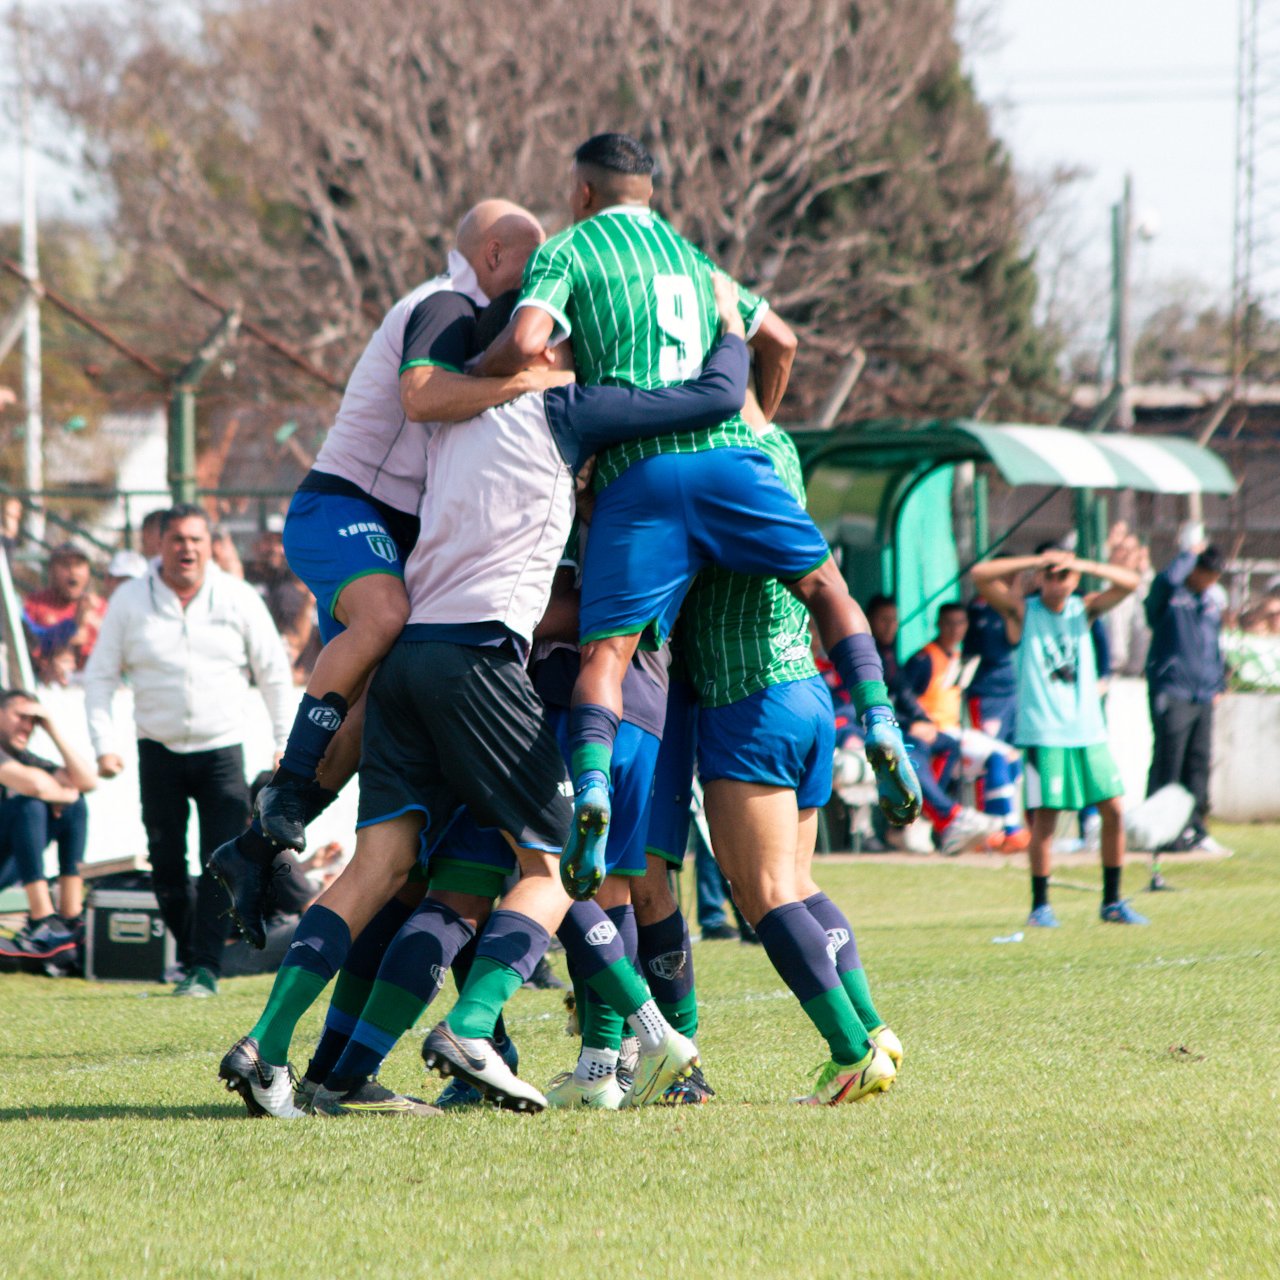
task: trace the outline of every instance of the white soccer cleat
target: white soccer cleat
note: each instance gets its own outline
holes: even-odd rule
[[[650,1105],[660,1103],[666,1090],[677,1081],[687,1078],[699,1063],[697,1047],[691,1040],[669,1027],[660,1045],[653,1051],[640,1053],[631,1087],[627,1093],[623,1105],[627,1107]]]
[[[553,1078],[546,1091],[546,1099],[549,1107],[555,1109],[573,1108],[580,1106],[597,1109],[618,1110],[623,1105],[625,1094],[614,1073],[590,1082],[581,1080],[572,1072],[564,1072]]]
[[[492,1040],[457,1036],[443,1020],[427,1035],[422,1048],[422,1057],[427,1069],[446,1077],[453,1076],[468,1082],[499,1108],[524,1112],[541,1112],[547,1105],[547,1099],[535,1088],[517,1076],[502,1057]]]
[[[261,1058],[257,1042],[245,1036],[230,1049],[220,1064],[219,1077],[225,1081],[227,1090],[240,1094],[250,1115],[256,1117],[268,1116],[284,1119],[305,1118],[307,1113],[295,1105],[292,1073],[287,1065],[272,1065]]]

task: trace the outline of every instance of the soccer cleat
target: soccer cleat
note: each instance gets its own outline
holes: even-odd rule
[[[562,1072],[552,1079],[546,1091],[547,1106],[554,1109],[563,1109],[581,1106],[597,1109],[618,1110],[623,1104],[625,1093],[616,1076],[612,1073],[592,1082],[581,1081],[573,1072]]]
[[[1146,926],[1150,923],[1148,918],[1135,911],[1125,899],[1116,902],[1103,904],[1100,909],[1100,919],[1106,923]]]
[[[267,1064],[261,1057],[257,1042],[250,1037],[243,1037],[224,1055],[217,1074],[226,1084],[227,1091],[240,1094],[250,1115],[254,1117],[269,1116],[285,1119],[303,1118],[307,1113],[294,1104],[292,1074],[288,1066]]]
[[[218,979],[210,970],[196,965],[175,987],[171,995],[178,997],[208,998],[218,995]]]
[[[1029,914],[1026,923],[1027,927],[1048,928],[1060,928],[1060,922],[1050,905],[1046,903],[1033,909]]]
[[[322,1088],[321,1084],[304,1076],[295,1086],[293,1099],[295,1107],[307,1115],[313,1115],[315,1111],[315,1097]]]
[[[740,936],[739,930],[727,921],[701,927],[699,941],[725,940],[737,940]]]
[[[398,1094],[384,1086],[375,1077],[363,1081],[345,1092],[332,1091],[322,1087],[315,1093],[314,1108],[316,1114],[331,1117],[358,1115],[387,1115],[427,1117],[443,1114],[439,1107],[427,1104],[424,1100]]]
[[[795,1100],[804,1105],[832,1105],[863,1101],[877,1093],[887,1091],[895,1081],[896,1073],[893,1064],[887,1053],[876,1047],[856,1064],[843,1065],[831,1060],[818,1069],[815,1093]]]
[[[883,1024],[868,1033],[868,1037],[874,1045],[885,1053],[890,1059],[894,1065],[895,1073],[901,1069],[904,1053],[903,1047],[899,1038],[887,1025]]]
[[[584,774],[584,781],[575,794],[575,808],[568,841],[560,857],[560,878],[565,889],[574,900],[587,901],[595,896],[605,876],[605,854],[609,824],[611,819],[611,803],[607,778],[595,771]]]
[[[469,1083],[499,1108],[532,1113],[544,1110],[548,1102],[539,1091],[515,1075],[502,1057],[492,1039],[457,1036],[443,1020],[427,1035],[422,1048],[422,1058],[427,1068],[445,1076],[459,1077]]]
[[[706,1103],[716,1096],[715,1091],[705,1079],[700,1066],[694,1066],[688,1077],[677,1081],[665,1090],[660,1100],[661,1105],[675,1106],[686,1105],[700,1105]]]
[[[250,857],[242,851],[236,839],[220,845],[209,858],[208,869],[228,895],[230,915],[236,927],[251,947],[261,951],[266,946],[266,916],[269,899],[269,888],[273,875],[272,868]]]
[[[1001,835],[994,837],[992,842],[987,846],[991,851],[1006,855],[1014,855],[1026,851],[1030,844],[1030,833],[1027,828],[1023,827],[1013,831],[1006,831]]]
[[[445,1088],[433,1104],[440,1109],[453,1109],[463,1107],[481,1105],[484,1101],[484,1095],[469,1083],[459,1077],[454,1077],[449,1080]],[[519,1055],[513,1041],[509,1038],[504,1038],[501,1042],[497,1042],[498,1052],[513,1074],[518,1073]]]
[[[990,839],[1003,831],[1003,823],[1000,818],[984,814],[972,808],[962,807],[941,832],[940,851],[947,856],[956,856],[969,850],[985,846]]]
[[[923,802],[922,791],[899,727],[887,708],[873,708],[866,713],[865,751],[876,777],[880,808],[892,826],[903,827],[914,821],[920,814]]]
[[[689,1078],[699,1063],[697,1047],[691,1040],[669,1027],[660,1045],[653,1051],[640,1053],[635,1069],[631,1087],[628,1091],[623,1105],[627,1107],[650,1105],[659,1103],[667,1089],[677,1081]]]
[[[300,852],[305,850],[305,831],[307,822],[314,810],[314,792],[317,788],[316,781],[278,770],[276,775],[258,794],[255,810],[263,834],[278,845]]]

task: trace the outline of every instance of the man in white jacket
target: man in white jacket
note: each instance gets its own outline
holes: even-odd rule
[[[211,565],[210,529],[204,512],[196,506],[178,506],[165,514],[160,555],[144,576],[121,585],[112,598],[84,678],[89,728],[101,777],[113,778],[124,769],[111,712],[113,693],[124,677],[133,689],[142,815],[147,834],[154,890],[163,916],[175,939],[186,975],[174,995],[214,996],[227,931],[225,893],[207,871],[193,890],[188,872],[187,835],[190,802],[196,802],[202,866],[214,848],[243,831],[250,815],[243,752],[244,705],[251,674],[271,717],[278,763],[296,703],[287,654],[266,607],[254,588]]]

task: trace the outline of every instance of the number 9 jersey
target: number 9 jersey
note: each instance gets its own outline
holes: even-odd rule
[[[658,215],[643,205],[619,205],[605,210],[549,239],[528,259],[519,307],[532,306],[547,312],[555,320],[557,340],[570,339],[579,376],[586,385],[619,384],[648,389],[671,385],[698,375],[720,329],[712,282],[716,266]],[[737,414],[720,425],[695,432],[660,436],[611,447],[597,459],[597,483],[608,484],[633,462],[656,454],[698,452],[717,447],[758,447],[753,431]],[[739,308],[750,339],[767,311],[767,303],[739,287]]]

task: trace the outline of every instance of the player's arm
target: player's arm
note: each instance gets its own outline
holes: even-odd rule
[[[773,421],[787,388],[799,341],[794,332],[772,309],[765,311],[750,343],[755,359],[755,378],[757,395],[767,420]]]
[[[509,376],[526,367],[533,361],[544,357],[548,347],[567,337],[573,331],[569,313],[572,290],[573,251],[567,232],[546,242],[533,253],[526,264],[519,303],[507,326],[476,363],[472,371],[482,376]]]
[[[1133,592],[1140,584],[1140,575],[1136,572],[1118,565],[1078,560],[1072,560],[1070,567],[1081,573],[1101,578],[1110,585],[1101,591],[1086,594],[1084,598],[1087,613],[1091,621],[1113,608]]]
[[[608,447],[631,440],[714,427],[742,409],[746,393],[749,369],[748,349],[740,338],[726,333],[709,354],[699,377],[675,386],[646,390],[625,386],[565,386],[546,393],[547,418],[562,456],[576,471],[588,457]]]
[[[579,632],[579,593],[575,584],[576,572],[573,566],[562,564],[557,570],[554,578],[550,597],[542,618],[536,626],[533,635],[534,640],[558,640],[576,643]]]
[[[1021,557],[1002,557],[978,563],[969,571],[977,592],[1005,619],[1006,633],[1011,644],[1020,643],[1025,613],[1025,603],[1021,595],[1002,580],[1006,576],[1039,569],[1045,566],[1047,556],[1025,556]]]

